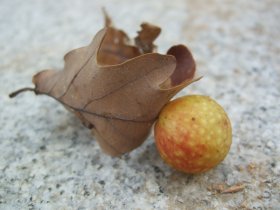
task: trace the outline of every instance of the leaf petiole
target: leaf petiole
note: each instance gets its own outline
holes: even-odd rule
[[[36,95],[37,93],[37,92],[35,88],[26,87],[21,89],[20,89],[9,94],[9,97],[12,98],[23,92],[27,91],[31,91],[35,93]]]

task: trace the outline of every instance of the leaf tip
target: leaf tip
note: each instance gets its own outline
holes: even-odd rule
[[[105,7],[102,7],[102,11],[104,18],[105,22],[105,26],[108,27],[112,26],[112,21],[110,17],[107,12]]]

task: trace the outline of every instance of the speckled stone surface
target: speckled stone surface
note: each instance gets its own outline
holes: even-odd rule
[[[280,203],[280,66],[280,23],[280,1],[276,0],[259,1],[253,0],[210,0],[206,1],[176,0],[119,1],[85,1],[1,0],[0,7],[0,111],[0,209],[171,209],[262,209],[279,209]],[[142,21],[148,21],[162,27],[163,31],[157,42],[160,52],[164,52],[172,45],[180,43],[187,44],[192,51],[197,62],[197,67],[203,79],[184,90],[179,94],[202,94],[210,96],[219,102],[227,111],[232,122],[233,132],[233,143],[229,154],[222,164],[207,173],[194,176],[176,172],[162,162],[155,147],[152,134],[142,146],[121,158],[112,158],[102,153],[97,143],[86,128],[59,104],[46,96],[36,96],[31,93],[25,93],[12,100],[8,98],[8,93],[18,88],[31,85],[31,76],[44,68],[61,68],[63,64],[63,55],[71,49],[88,44],[94,35],[103,25],[100,7],[105,6],[114,19],[115,25],[128,31],[129,35],[134,36]],[[219,186],[234,186],[241,183],[246,187],[238,192],[230,194],[222,194],[214,190]]]

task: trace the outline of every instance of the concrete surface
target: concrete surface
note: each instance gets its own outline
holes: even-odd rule
[[[276,0],[257,1],[253,0],[210,0],[206,1],[178,0],[162,0],[133,1],[128,0],[108,1],[85,1],[1,0],[0,7],[0,111],[0,209],[168,209],[172,210],[181,209],[279,209],[280,203],[280,162],[280,56],[280,1]],[[201,94],[208,95],[217,100],[225,109],[231,118],[233,129],[233,143],[229,154],[223,163],[207,173],[195,176],[183,174],[175,171],[163,163],[157,152],[151,135],[141,147],[119,159],[109,157],[102,153],[88,130],[59,104],[46,96],[36,96],[31,93],[25,93],[12,100],[8,98],[8,93],[18,88],[31,85],[31,76],[44,68],[59,68],[63,66],[62,56],[71,49],[88,44],[103,24],[100,8],[105,5],[116,25],[128,31],[130,36],[134,36],[143,20],[162,26],[163,32],[157,42],[160,52],[164,52],[172,45],[180,43],[188,45],[194,54],[200,74],[205,75],[202,80],[185,89],[181,94]],[[224,194],[219,191],[240,184],[245,188],[235,193]]]

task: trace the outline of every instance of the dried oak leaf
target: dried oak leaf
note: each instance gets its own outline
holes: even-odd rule
[[[130,40],[124,32],[113,27],[110,19],[106,14],[106,27],[97,33],[90,45],[69,52],[64,56],[65,64],[64,69],[59,71],[53,70],[45,70],[40,72],[33,77],[33,82],[36,88],[24,88],[11,94],[10,97],[13,97],[22,91],[31,90],[38,94],[42,94],[50,96],[65,106],[68,110],[72,112],[82,121],[84,125],[91,129],[104,152],[113,156],[117,156],[130,151],[141,145],[147,136],[162,107],[179,91],[189,84],[198,79],[194,79],[195,69],[195,62],[190,52],[185,46],[181,45],[174,46],[169,49],[166,55],[154,53],[155,49],[153,42],[160,32],[160,28],[147,23],[141,24],[142,28],[135,40],[135,45],[130,44]]]

